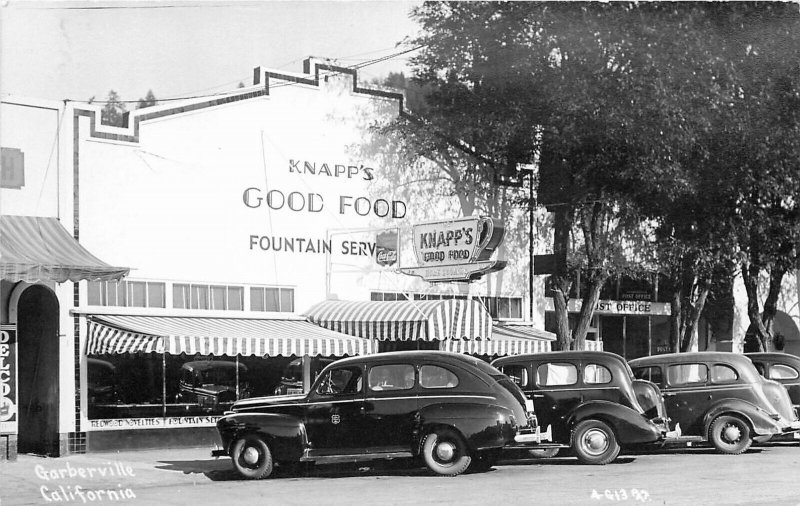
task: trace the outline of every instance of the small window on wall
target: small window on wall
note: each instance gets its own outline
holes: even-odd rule
[[[243,310],[243,287],[239,286],[217,285],[210,285],[175,283],[173,286],[173,307],[180,309],[225,310],[230,310],[239,311]]]
[[[266,287],[251,287],[250,292],[250,311],[277,312],[294,312],[294,289],[290,288]]]
[[[487,310],[494,319],[522,319],[522,297],[480,297],[479,299],[483,303]]]
[[[99,306],[142,307],[165,308],[166,284],[161,282],[130,281],[126,280],[117,282],[113,281],[105,282],[89,282],[87,286],[88,304]]]

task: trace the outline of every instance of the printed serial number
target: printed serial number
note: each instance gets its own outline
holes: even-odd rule
[[[648,502],[652,500],[650,494],[645,489],[630,488],[632,489],[607,489],[600,491],[593,489],[590,498],[596,500],[625,501],[629,500],[641,502]]]

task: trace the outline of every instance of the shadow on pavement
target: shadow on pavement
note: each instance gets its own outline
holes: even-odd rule
[[[418,466],[410,459],[397,459],[392,461],[381,461],[337,464],[315,465],[311,463],[297,463],[285,465],[277,465],[269,479],[310,478],[340,478],[362,476],[424,476],[428,474],[427,470]],[[168,471],[180,472],[184,474],[201,474],[213,481],[233,481],[242,480],[238,473],[234,470],[228,457],[218,459],[211,459],[176,461],[160,461],[156,468]]]

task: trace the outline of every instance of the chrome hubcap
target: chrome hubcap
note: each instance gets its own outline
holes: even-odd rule
[[[608,437],[603,431],[597,430],[589,430],[584,437],[584,445],[588,451],[594,454],[602,453],[608,446]]]
[[[443,442],[438,444],[436,448],[436,454],[439,459],[443,461],[448,461],[452,460],[455,454],[456,450],[455,446],[450,442]]]
[[[245,463],[249,465],[254,465],[258,462],[259,458],[259,452],[256,448],[252,447],[247,447],[243,452],[242,457]]]
[[[737,442],[741,437],[741,431],[737,426],[733,425],[727,425],[723,431],[723,437],[728,441],[732,443]]]

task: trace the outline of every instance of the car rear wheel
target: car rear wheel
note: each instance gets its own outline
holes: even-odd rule
[[[464,472],[469,466],[472,460],[468,452],[466,445],[460,435],[449,429],[440,429],[428,434],[425,438],[422,447],[422,454],[426,465],[434,473],[444,476],[455,476]]]
[[[711,424],[709,430],[709,439],[713,446],[721,453],[735,455],[740,454],[747,450],[752,444],[749,425],[743,420],[735,416],[723,415],[716,418]]]
[[[605,423],[599,420],[585,420],[578,423],[573,430],[572,445],[579,461],[586,464],[599,465],[604,465],[613,461],[620,452],[620,448],[613,430]]]
[[[273,470],[274,466],[271,452],[266,442],[260,437],[254,434],[249,434],[242,437],[235,442],[231,451],[231,457],[234,469],[242,476],[247,479],[262,479],[270,476]]]

